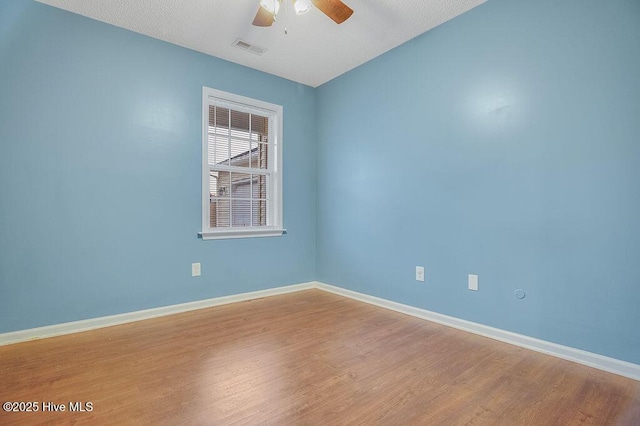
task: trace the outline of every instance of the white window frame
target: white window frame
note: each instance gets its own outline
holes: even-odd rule
[[[283,107],[278,105],[230,93],[207,87],[203,87],[202,108],[203,113],[202,124],[202,230],[199,234],[203,240],[257,237],[267,237],[280,236],[287,231],[283,227],[282,167],[283,115]],[[272,215],[267,214],[267,226],[255,226],[233,227],[210,227],[210,173],[208,137],[209,129],[209,105],[217,105],[231,108],[235,110],[259,113],[269,118],[269,140],[267,146],[268,152],[267,157],[269,178],[267,179],[270,183],[267,189],[271,205]]]

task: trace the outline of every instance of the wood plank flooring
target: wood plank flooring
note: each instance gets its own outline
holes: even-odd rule
[[[239,424],[316,425],[584,425],[640,425],[640,382],[611,374],[317,290],[301,292],[211,308],[87,332],[0,347],[0,401],[38,402],[39,412],[21,413],[0,411],[0,424],[91,424],[216,425]],[[92,411],[69,412],[69,402],[92,402]],[[43,412],[44,403],[65,404],[65,412]]]

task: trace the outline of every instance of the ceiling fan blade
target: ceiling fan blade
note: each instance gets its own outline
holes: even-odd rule
[[[260,5],[256,15],[253,21],[253,26],[268,27],[272,25],[275,19],[273,18],[275,17],[274,13],[269,11]]]
[[[338,24],[340,24],[348,19],[354,11],[340,0],[312,0],[313,5]]]

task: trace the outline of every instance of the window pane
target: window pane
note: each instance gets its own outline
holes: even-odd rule
[[[260,198],[262,199],[267,198],[267,183],[266,176],[264,175],[256,175],[254,184],[256,188],[254,188],[254,198]]]
[[[231,173],[232,184],[231,191],[231,198],[250,198],[251,194],[251,183],[250,174],[242,173]]]
[[[229,140],[228,129],[217,129],[218,133],[212,136],[213,142],[213,160],[212,164],[229,165]],[[226,132],[228,134],[222,134]]]
[[[230,200],[223,198],[212,198],[210,202],[210,227],[214,228],[217,227],[230,227]]]
[[[209,126],[212,127],[225,128],[229,128],[229,110],[226,108],[211,106],[209,108]]]
[[[252,114],[251,117],[251,156],[251,163],[250,167],[259,168],[259,163],[258,146],[258,142],[263,142],[267,141],[268,133],[268,118],[260,115]]]
[[[245,226],[250,226],[251,222],[251,212],[250,210],[251,202],[247,200],[232,200],[232,218],[234,227]]]
[[[213,227],[217,227],[217,203],[215,199],[210,198],[209,211],[209,226],[213,228]]]
[[[266,200],[262,200],[258,201],[252,201],[252,226],[266,226]]]
[[[250,159],[250,163],[249,167],[254,168],[258,168],[258,142],[254,140],[251,140],[250,143],[251,150],[249,155]]]
[[[230,116],[231,122],[230,128],[231,126],[232,131],[237,131],[242,132],[248,135],[249,129],[249,123],[250,115],[249,113],[233,110],[231,110],[231,114]]]
[[[258,139],[263,135],[268,135],[268,119],[267,117],[255,114],[251,114],[251,125],[252,135],[255,135]]]
[[[229,198],[231,193],[230,188],[230,184],[231,180],[229,172],[218,172],[217,195],[219,197]]]
[[[218,195],[218,178],[219,172],[215,171],[210,171],[209,174],[210,175],[209,180],[209,195],[214,197]]]
[[[229,109],[210,106],[209,111],[209,164],[228,164],[229,154],[229,140],[230,136],[229,125]]]
[[[231,128],[230,133],[231,137],[230,142],[230,164],[234,166],[243,167],[249,167],[249,158],[250,146],[249,135],[250,114],[248,113],[232,110],[231,113]]]
[[[249,156],[249,143],[248,139],[241,139],[237,137],[233,137],[230,141],[230,148],[231,152],[230,165],[238,167],[250,167]]]
[[[257,168],[263,169],[267,169],[268,167],[268,147],[266,143],[259,143],[258,146],[257,159],[258,161]]]
[[[208,152],[208,156],[207,160],[209,165],[217,163],[216,162],[215,155],[215,134],[213,133],[215,129],[211,127],[209,127],[208,140],[208,146],[207,144]]]

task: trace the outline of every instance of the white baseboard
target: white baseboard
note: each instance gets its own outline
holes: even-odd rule
[[[578,349],[557,344],[449,316],[330,285],[315,281],[304,283],[209,299],[115,315],[65,323],[0,334],[0,346],[32,340],[57,336],[85,331],[200,309],[283,294],[315,288],[360,301],[483,336],[553,356],[640,381],[640,365],[627,362]]]
[[[122,324],[200,309],[261,298],[315,288],[315,282],[310,282],[233,295],[226,296],[191,302],[114,315],[95,318],[11,332],[0,334],[0,346],[32,340],[69,334]]]
[[[570,347],[495,328],[403,304],[314,281],[314,286],[319,289],[381,307],[469,332],[560,358],[640,381],[640,365],[631,363]]]

